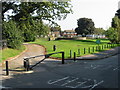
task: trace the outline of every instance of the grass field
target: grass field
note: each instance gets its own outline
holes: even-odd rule
[[[91,53],[88,53],[88,48],[91,47],[90,49],[92,52],[92,47],[98,46],[98,44],[96,44],[96,39],[82,40],[62,40],[48,41],[44,39],[38,39],[34,42],[29,42],[32,43],[37,44],[45,46],[47,50],[47,54],[52,53],[64,51],[65,53],[65,58],[69,58],[70,56],[70,49],[72,52],[72,56],[74,51],[75,53],[76,51],[77,56],[81,56],[86,55]],[[110,42],[109,40],[105,39],[101,39],[101,44],[99,45],[105,45]],[[56,57],[61,58],[61,54],[55,54],[57,55],[52,55],[52,57]],[[56,45],[56,51],[53,51],[53,45]],[[86,54],[83,53],[84,48],[86,48]],[[78,55],[78,49],[80,49],[80,55]],[[98,52],[99,51],[95,51],[94,53]],[[109,49],[108,47],[107,49]],[[106,50],[105,48],[104,50]]]
[[[25,50],[25,46],[22,46],[20,50],[13,49],[7,48],[6,48],[2,50],[0,50],[0,62],[2,62],[2,61],[7,59],[11,57],[13,57],[20,54],[21,52]]]

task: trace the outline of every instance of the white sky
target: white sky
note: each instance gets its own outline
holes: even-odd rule
[[[100,28],[98,27],[106,29],[111,26],[111,22],[113,17],[114,17],[115,14],[118,9],[118,3],[120,0],[72,0],[71,4],[73,5],[73,12],[74,12],[73,14],[69,14],[65,20],[57,21],[57,22],[61,27],[62,30],[68,30],[75,29],[77,26],[77,19],[85,17],[87,18],[91,18],[94,21],[95,25],[96,28]]]

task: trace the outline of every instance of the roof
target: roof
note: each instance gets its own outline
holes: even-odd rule
[[[64,30],[64,32],[76,32],[73,30]]]

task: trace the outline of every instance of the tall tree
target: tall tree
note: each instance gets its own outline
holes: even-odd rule
[[[109,28],[106,32],[107,33],[105,33],[109,40],[113,43],[120,43],[120,20],[118,16],[117,15],[112,19],[112,23],[111,26],[113,26]]]
[[[53,31],[61,31],[61,27],[59,26],[53,26],[55,27],[51,27],[50,30]]]
[[[120,9],[118,9],[116,14],[114,15],[118,16],[119,20],[120,18]]]
[[[68,14],[72,12],[71,7],[72,9],[72,5],[68,2],[70,1],[64,2],[59,2],[55,0],[54,0],[50,2],[21,2],[15,1],[17,2],[10,1],[12,2],[2,2],[2,11],[3,21],[5,18],[5,13],[10,10],[12,11],[13,15],[9,14],[8,15],[8,21],[12,19],[13,21],[17,22],[16,27],[20,27],[18,28],[20,29],[22,34],[24,37],[24,41],[34,41],[36,36],[39,35],[39,37],[42,33],[44,35],[48,33],[49,28],[48,25],[44,25],[43,22],[43,20],[47,20],[48,21],[52,24],[57,24],[53,21],[57,20],[61,20],[66,18]]]
[[[100,34],[101,34],[101,35],[105,33],[105,30],[102,28],[95,28],[94,30],[94,34],[98,34],[96,35]]]
[[[11,9],[13,10],[14,15],[12,16],[12,20],[13,19],[18,22],[23,20],[24,21],[28,19],[28,17],[31,17],[35,19],[36,21],[36,19],[47,20],[53,23],[54,23],[54,20],[57,19],[59,20],[64,19],[66,18],[67,14],[72,12],[71,7],[73,6],[68,2],[70,1],[64,2],[53,1],[51,2],[21,2],[17,3],[13,2],[3,2],[2,6],[3,6],[2,10],[3,9],[2,15],[4,16],[4,13]],[[37,14],[36,15],[36,16],[33,15]],[[10,16],[9,14],[8,16]]]
[[[92,19],[85,18],[81,18],[77,20],[77,24],[79,26],[74,30],[78,33],[76,34],[81,34],[82,36],[86,36],[88,34],[92,34],[94,31],[95,27],[94,26],[94,21],[93,23]]]

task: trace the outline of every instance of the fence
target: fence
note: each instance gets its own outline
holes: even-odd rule
[[[50,57],[50,56],[54,54],[58,54],[61,53],[62,55],[62,64],[64,64],[64,52],[58,52],[54,53],[43,55],[36,56],[27,58],[24,58],[24,67],[26,71],[30,71],[29,70],[34,68],[32,67],[34,67],[45,60],[45,59]],[[44,58],[35,64],[34,65],[30,65],[30,64],[29,60],[33,58],[42,57],[42,56],[46,56]]]

